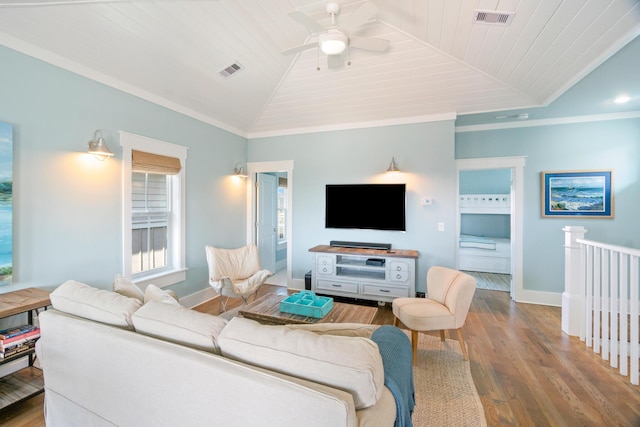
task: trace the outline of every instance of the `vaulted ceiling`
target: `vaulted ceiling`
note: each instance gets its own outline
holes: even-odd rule
[[[309,0],[68,0],[0,0],[0,40],[1,44],[243,136],[253,137],[381,123],[408,123],[475,113],[510,110],[547,105],[640,34],[640,0],[370,0],[378,9],[378,15],[348,35],[389,39],[390,46],[384,53],[351,48],[329,66],[326,56],[315,47],[292,55],[283,55],[281,51],[318,39],[288,13],[301,11],[324,26],[330,24],[325,1]],[[507,25],[476,23],[475,10],[514,12]],[[338,24],[363,5],[364,1],[338,1],[341,7]],[[225,79],[218,73],[235,63],[242,69]]]

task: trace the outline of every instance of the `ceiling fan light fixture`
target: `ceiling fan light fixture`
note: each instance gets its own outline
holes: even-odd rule
[[[325,33],[319,36],[319,42],[320,48],[324,54],[329,55],[334,55],[341,54],[345,50],[348,43],[348,38],[345,33],[338,29],[332,28]]]

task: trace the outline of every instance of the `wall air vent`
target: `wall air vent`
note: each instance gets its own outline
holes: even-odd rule
[[[478,23],[498,25],[510,25],[511,22],[516,12],[491,11],[487,10],[474,10],[474,23]]]
[[[222,77],[226,79],[230,77],[240,71],[244,68],[243,66],[236,62],[226,67],[217,73]]]

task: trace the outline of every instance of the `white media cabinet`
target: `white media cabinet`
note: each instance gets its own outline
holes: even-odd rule
[[[389,250],[339,247],[323,245],[319,245],[308,250],[314,255],[314,264],[312,272],[311,289],[317,293],[384,302],[389,302],[398,297],[415,297],[415,262],[418,256],[418,252],[414,250]]]

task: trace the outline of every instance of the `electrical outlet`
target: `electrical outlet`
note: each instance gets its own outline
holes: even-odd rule
[[[445,224],[444,222],[440,222],[436,225],[438,226],[438,231],[443,232],[445,231]]]

